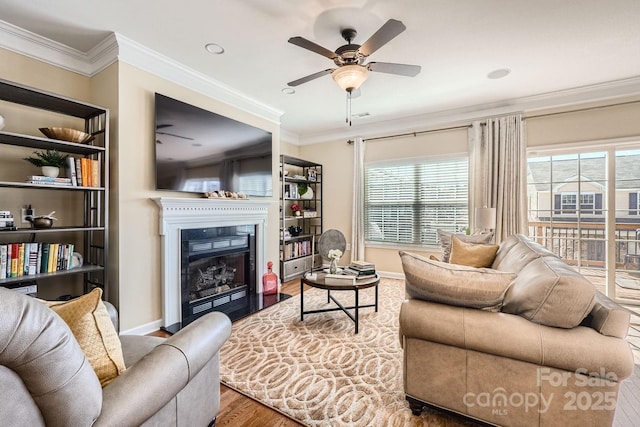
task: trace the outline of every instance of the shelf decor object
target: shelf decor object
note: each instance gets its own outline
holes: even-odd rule
[[[58,127],[43,127],[39,129],[43,134],[49,138],[59,140],[77,143],[85,143],[89,142],[94,139],[93,135],[75,129]]]

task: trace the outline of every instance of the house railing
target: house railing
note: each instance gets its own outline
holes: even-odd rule
[[[539,243],[543,245],[560,257],[569,264],[594,267],[604,267],[606,258],[606,232],[604,223],[586,223],[546,221],[529,221],[529,236]],[[626,270],[640,270],[640,223],[615,223],[615,240],[616,268],[622,268]]]

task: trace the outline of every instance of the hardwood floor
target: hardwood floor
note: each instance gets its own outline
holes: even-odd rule
[[[298,423],[274,410],[253,400],[222,384],[221,385],[221,408],[216,421],[216,426],[234,426],[261,427],[265,426],[276,427],[287,427],[302,426],[302,424]],[[281,292],[294,296],[300,294],[300,284],[299,280],[294,280],[282,284]]]
[[[226,386],[221,383],[221,408],[216,421],[216,426],[237,427],[235,426],[258,427],[268,426],[273,427],[295,427],[303,425],[272,409]],[[636,363],[635,371],[633,376],[621,384],[614,423],[613,427],[634,427],[639,425],[640,419],[640,307],[627,307],[634,312],[628,339],[631,343]],[[294,296],[300,294],[300,283],[298,279],[282,284],[282,292]],[[163,331],[158,331],[149,335],[165,337],[170,335]],[[305,285],[305,290],[309,288]]]

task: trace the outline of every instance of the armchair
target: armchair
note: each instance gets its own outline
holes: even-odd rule
[[[219,406],[219,350],[230,335],[231,323],[226,315],[216,312],[207,314],[167,339],[147,336],[120,336],[127,370],[102,389],[93,370],[65,322],[48,307],[34,299],[0,287],[0,395],[0,412],[3,416],[3,422],[13,425],[48,426],[103,426],[178,425],[201,426],[214,425]]]

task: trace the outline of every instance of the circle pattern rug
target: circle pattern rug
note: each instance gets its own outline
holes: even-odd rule
[[[465,418],[435,410],[426,409],[420,417],[412,415],[404,396],[402,377],[402,351],[399,341],[399,310],[405,294],[403,280],[382,279],[379,288],[379,312],[371,308],[360,309],[359,334],[354,334],[354,323],[341,311],[305,315],[304,321],[300,321],[300,297],[296,296],[234,323],[231,336],[220,351],[221,381],[226,385],[308,426],[473,426],[478,425]],[[327,302],[326,291],[313,288],[304,292],[305,310],[328,308],[336,304]],[[353,305],[355,293],[342,291],[331,294],[345,305]],[[361,304],[373,303],[375,295],[373,287],[360,291]]]

